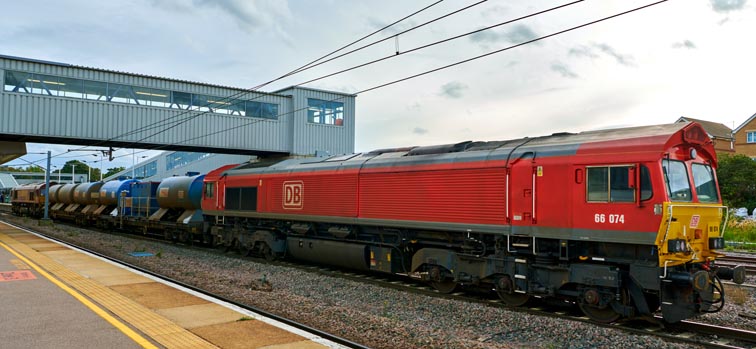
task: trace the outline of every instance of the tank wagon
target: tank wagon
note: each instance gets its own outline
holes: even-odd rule
[[[76,188],[83,183],[70,183],[68,184],[63,184],[56,188],[51,188],[55,191],[55,195],[51,196],[51,204],[54,204],[51,208],[50,214],[53,219],[73,220],[80,205],[76,203],[74,197]]]
[[[97,214],[102,215],[108,215],[114,217],[119,215],[119,201],[132,196],[131,195],[131,185],[138,181],[131,179],[125,180],[115,180],[104,183],[100,189],[100,193],[99,197],[100,205],[96,211]],[[130,211],[125,213],[130,214]]]
[[[157,205],[159,209],[148,218],[147,229],[163,235],[166,239],[184,242],[197,241],[206,241],[202,233],[206,231],[204,219],[201,209],[202,192],[204,175],[195,175],[193,176],[176,176],[163,179],[157,187]]]
[[[268,257],[291,256],[309,262],[406,275],[426,281],[442,292],[450,292],[460,286],[494,289],[506,304],[522,305],[533,296],[576,302],[588,317],[598,322],[611,322],[623,317],[648,316],[660,308],[666,321],[673,322],[722,308],[724,296],[720,279],[744,281],[745,269],[718,266],[715,261],[724,245],[722,222],[728,211],[721,203],[715,175],[716,159],[711,141],[700,125],[694,123],[674,124],[554,135],[495,142],[466,142],[440,146],[388,149],[324,159],[296,159],[220,168],[206,175],[202,205],[216,244],[239,247]]]

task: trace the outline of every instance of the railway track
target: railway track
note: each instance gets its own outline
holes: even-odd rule
[[[567,303],[557,304],[537,304],[516,308],[507,307],[491,292],[478,292],[472,293],[458,292],[447,294],[441,293],[427,285],[408,278],[403,278],[341,270],[330,267],[303,265],[288,261],[275,261],[271,262],[260,259],[253,259],[259,263],[269,263],[298,269],[334,277],[344,278],[375,285],[435,297],[485,304],[489,306],[505,308],[512,311],[588,323],[598,326],[617,329],[630,333],[655,336],[676,342],[697,344],[709,348],[751,348],[756,346],[756,332],[752,331],[706,324],[692,321],[684,321],[677,324],[663,324],[660,317],[646,321],[629,321],[610,324],[598,324],[585,317],[575,305]],[[251,311],[256,312],[352,348],[366,348],[361,345],[347,340],[309,327],[244,304],[210,293],[179,281],[168,278],[108,256],[84,248],[42,232],[34,231],[36,233],[46,237],[136,269],[230,303]],[[168,242],[157,239],[130,234],[118,234],[125,237],[164,243]],[[218,250],[202,248],[201,250],[233,257]],[[232,258],[251,259],[237,254]],[[200,248],[187,246],[187,248]],[[24,227],[28,230],[35,230]]]
[[[739,265],[741,265],[745,267],[747,274],[756,274],[756,256],[752,257],[744,256],[728,256],[717,259],[716,264],[718,265],[732,267]]]

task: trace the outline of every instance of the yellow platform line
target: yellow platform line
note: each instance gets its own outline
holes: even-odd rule
[[[34,268],[34,269],[73,296],[145,348],[156,348],[154,345],[81,295],[85,295],[157,342],[168,348],[217,348],[217,347],[160,315],[122,295],[98,283],[70,270],[46,256],[34,250],[28,246],[0,232],[0,245]]]
[[[140,335],[124,324],[84,297],[79,293],[72,289],[55,278],[38,266],[14,250],[4,243],[0,241],[0,246],[7,250],[36,270],[37,272],[68,293],[119,330],[134,341],[144,348],[158,348]]]

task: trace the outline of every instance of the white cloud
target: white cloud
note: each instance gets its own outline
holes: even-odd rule
[[[714,11],[719,12],[728,12],[738,10],[742,10],[746,4],[747,0],[711,0],[711,5]]]
[[[504,42],[516,44],[531,40],[537,38],[538,36],[535,31],[526,25],[519,24],[514,26],[514,28],[504,32],[498,31],[495,29],[486,30],[470,35],[470,40],[474,42],[484,44]]]
[[[440,95],[447,98],[453,98],[457,99],[463,97],[463,91],[467,89],[468,86],[458,81],[452,81],[441,86],[441,90],[439,94]]]
[[[554,71],[567,78],[578,78],[579,76],[575,73],[567,66],[565,64],[558,62],[556,62],[551,65],[551,70]]]
[[[673,48],[679,48],[694,49],[697,47],[696,46],[692,41],[688,40],[685,40],[681,42],[677,42],[672,45]]]

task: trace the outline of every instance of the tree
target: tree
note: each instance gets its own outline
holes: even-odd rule
[[[718,166],[717,173],[719,181],[720,190],[724,204],[731,207],[747,207],[751,211],[756,205],[756,162],[747,156],[740,154],[730,154],[720,153],[718,156]]]
[[[115,167],[113,168],[109,168],[105,174],[104,173],[103,178],[106,178],[124,170],[125,170],[125,167]]]
[[[27,167],[22,171],[27,172],[45,172],[45,170],[41,167],[34,165],[36,166],[29,166]]]

